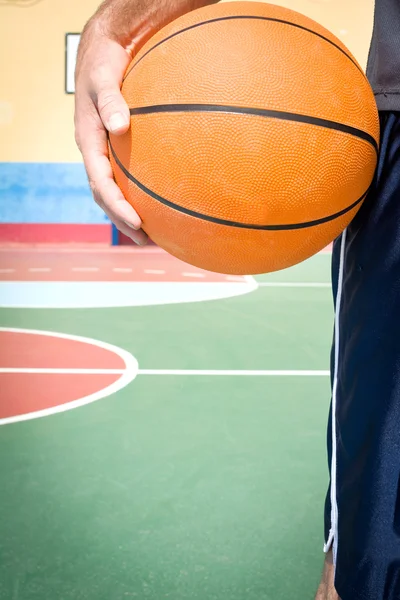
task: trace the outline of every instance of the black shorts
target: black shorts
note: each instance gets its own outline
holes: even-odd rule
[[[374,183],[368,196],[352,223],[334,245],[332,265],[332,276],[335,307],[335,330],[331,361],[332,383],[332,400],[328,431],[328,450],[331,478],[325,509],[325,550],[333,546],[335,566],[335,585],[341,600],[400,600],[400,112],[380,114],[381,126],[381,144],[379,162]]]

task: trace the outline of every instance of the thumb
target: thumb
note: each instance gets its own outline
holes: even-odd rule
[[[97,108],[101,119],[104,125],[109,132],[117,135],[124,133],[129,129],[130,121],[130,114],[129,109],[119,89],[118,85],[109,83],[99,90],[97,98]]]
[[[107,63],[103,63],[92,75],[92,82],[96,98],[95,103],[101,119],[105,127],[109,132],[117,135],[124,133],[129,129],[130,121],[130,114],[129,109],[121,93],[120,88],[122,80],[129,58],[126,52],[119,46],[112,45],[109,50]]]

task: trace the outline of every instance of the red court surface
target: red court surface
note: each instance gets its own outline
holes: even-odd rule
[[[244,277],[227,276],[202,270],[184,263],[156,247],[151,247],[140,249],[129,247],[94,247],[71,248],[67,246],[50,247],[42,246],[0,247],[0,280],[5,281],[126,281],[144,282],[159,281],[178,282],[186,281],[199,282],[224,282],[229,281],[246,282]]]
[[[122,350],[99,342],[44,332],[29,332],[29,330],[5,330],[0,330],[0,386],[1,392],[0,419],[10,419],[27,414],[45,411],[50,414],[59,410],[72,402],[83,404],[107,395],[127,384],[135,375],[135,360]]]
[[[0,373],[0,386],[2,390],[2,398],[0,406],[0,420],[53,408],[60,405],[65,405],[74,401],[93,394],[109,386],[120,378],[120,375],[55,374],[20,373]]]

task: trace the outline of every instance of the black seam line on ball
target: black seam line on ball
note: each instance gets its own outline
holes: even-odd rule
[[[248,107],[227,106],[210,104],[168,104],[164,105],[159,105],[130,108],[130,112],[131,116],[148,114],[161,113],[194,112],[215,112],[250,115],[303,123],[339,131],[356,137],[364,140],[371,144],[378,154],[378,144],[374,138],[369,133],[354,127],[341,123],[321,118],[289,112]]]
[[[140,58],[131,68],[126,74],[123,79],[124,82],[131,72],[151,51],[171,39],[183,33],[201,26],[222,21],[246,19],[255,20],[267,21],[279,23],[291,26],[303,30],[312,34],[327,42],[336,48],[350,60],[362,74],[365,78],[365,75],[362,69],[352,57],[343,50],[340,46],[323,35],[301,25],[288,21],[282,19],[258,16],[254,15],[232,15],[234,16],[221,17],[194,24],[176,32],[168,36],[156,44],[146,52]]]
[[[257,224],[251,224],[232,221],[214,217],[194,211],[178,205],[162,197],[148,188],[134,177],[124,166],[119,159],[110,143],[111,152],[118,166],[127,178],[135,184],[138,188],[151,197],[164,205],[177,211],[195,218],[221,225],[244,229],[272,231],[305,229],[332,221],[350,211],[362,202],[368,192],[368,189],[362,196],[349,206],[338,212],[322,218],[311,221],[292,224],[261,225]]]

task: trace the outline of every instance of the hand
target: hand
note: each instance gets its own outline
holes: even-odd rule
[[[123,75],[132,57],[133,45],[130,50],[125,49],[121,43],[111,38],[102,30],[101,24],[102,16],[96,14],[88,24],[82,34],[76,69],[75,120],[75,136],[77,144],[82,154],[91,189],[95,200],[119,230],[140,245],[146,244],[147,236],[141,228],[141,219],[133,208],[126,200],[114,180],[108,154],[107,131],[117,135],[125,133],[131,124],[129,110],[120,92]]]
[[[147,242],[147,236],[141,228],[141,218],[126,200],[114,180],[108,153],[107,137],[109,131],[118,136],[124,133],[130,128],[130,112],[120,92],[123,77],[127,67],[140,46],[158,29],[179,16],[196,8],[214,3],[217,0],[106,0],[86,25],[82,34],[78,52],[75,80],[75,139],[82,154],[90,185],[95,200],[119,230],[141,246]]]

